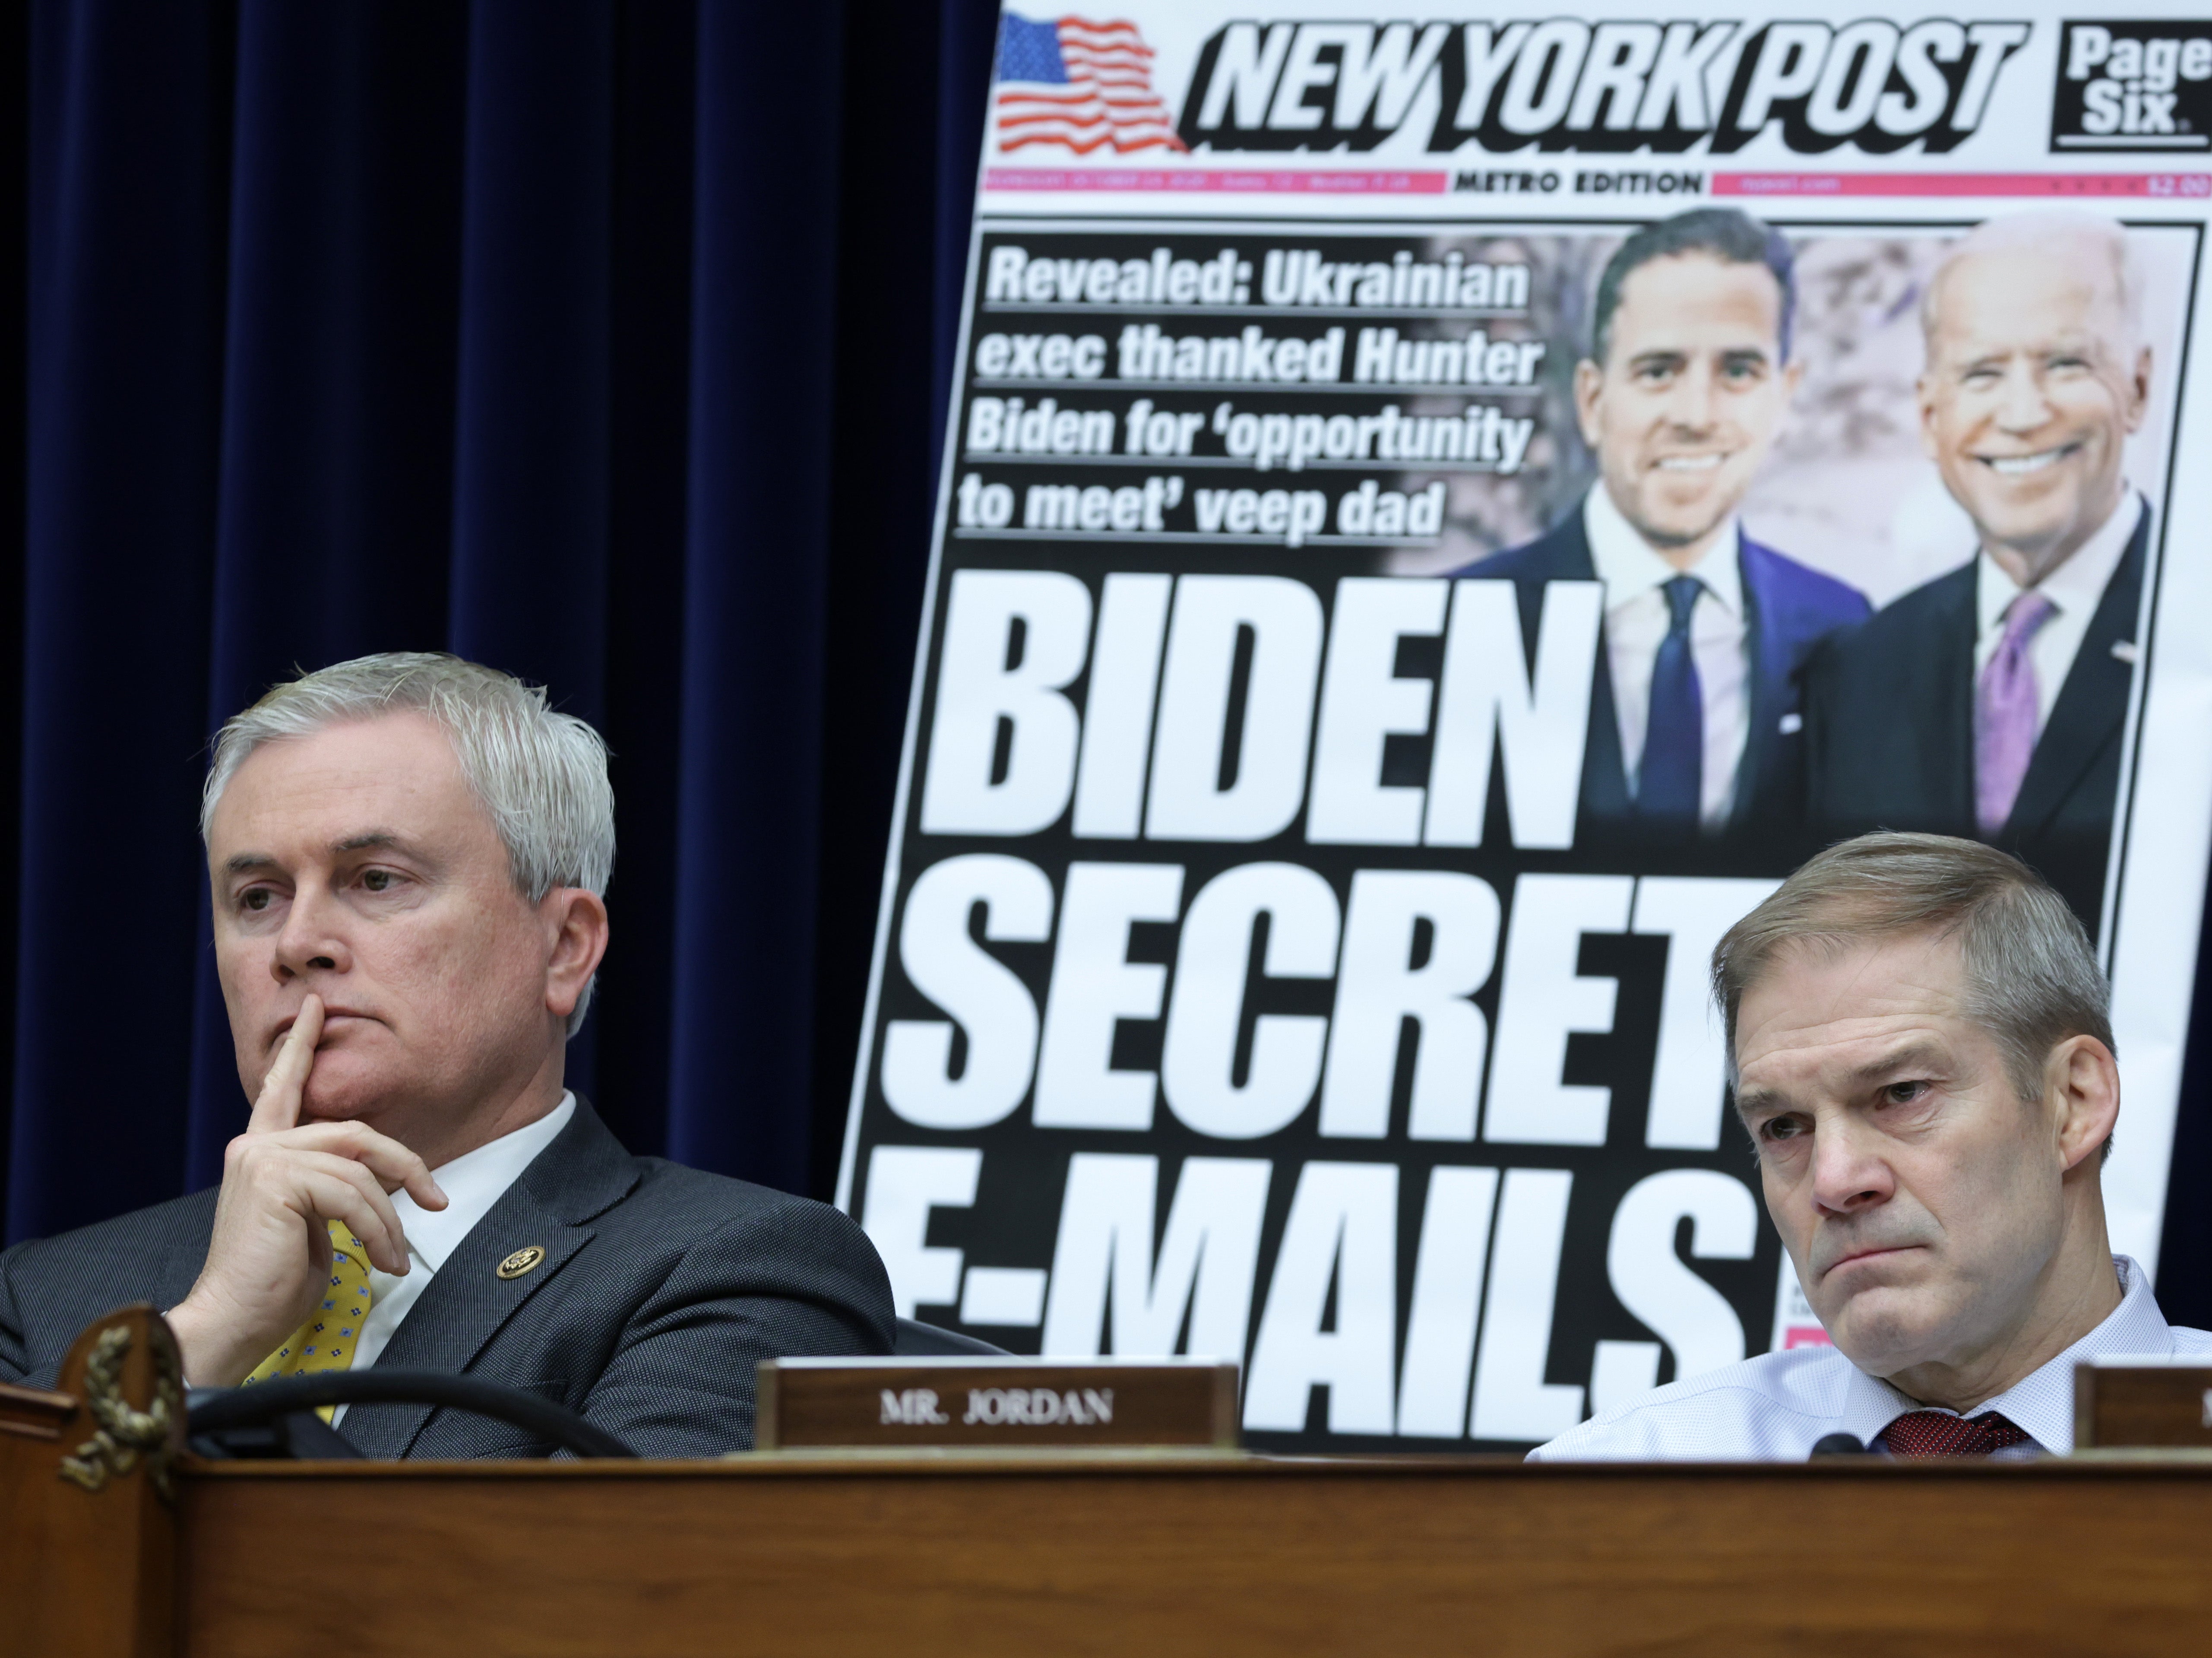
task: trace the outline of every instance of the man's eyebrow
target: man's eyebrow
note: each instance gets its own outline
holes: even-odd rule
[[[1851,1072],[1849,1080],[1854,1087],[1865,1087],[1893,1076],[1900,1070],[1923,1069],[1936,1070],[1943,1069],[1943,1051],[1938,1044],[1924,1039],[1916,1039],[1880,1058],[1860,1065]]]
[[[1747,1119],[1757,1113],[1786,1108],[1786,1100],[1774,1090],[1760,1088],[1748,1091],[1738,1090],[1735,1092],[1735,1103],[1739,1118]]]
[[[341,854],[362,850],[389,848],[405,850],[408,844],[395,831],[375,829],[343,838],[331,844],[330,850]]]
[[[1631,361],[1631,367],[1679,365],[1686,361],[1687,354],[1683,350],[1674,349],[1656,349],[1632,355]]]
[[[1943,1069],[1945,1055],[1941,1045],[1927,1039],[1915,1039],[1879,1058],[1856,1067],[1848,1077],[1850,1086],[1862,1088],[1895,1076],[1899,1071],[1925,1068],[1933,1070]],[[1771,1088],[1737,1089],[1734,1097],[1738,1115],[1747,1119],[1758,1113],[1790,1109],[1790,1102],[1784,1095]]]
[[[404,837],[389,829],[374,829],[342,838],[329,844],[329,851],[337,856],[360,851],[388,849],[410,852],[413,849]],[[223,863],[224,873],[234,875],[279,866],[280,861],[274,854],[260,851],[248,851],[234,855]]]

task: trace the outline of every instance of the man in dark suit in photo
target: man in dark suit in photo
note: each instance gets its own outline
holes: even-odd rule
[[[2124,479],[2124,446],[2146,414],[2152,370],[2123,229],[2093,216],[2060,210],[1991,221],[1960,241],[1944,258],[1923,301],[1927,358],[1917,395],[1923,445],[1975,527],[1979,547],[1961,566],[1896,600],[1862,628],[1829,641],[1808,662],[1804,688],[1809,821],[1828,837],[1881,826],[1976,837],[2014,852],[2047,877],[2095,936],[2100,918],[2150,527],[2149,506]]]
[[[1739,830],[1796,802],[1796,674],[1810,646],[1830,630],[1863,619],[1869,608],[1859,593],[1749,538],[1738,510],[1784,418],[1802,366],[1790,359],[1795,297],[1791,252],[1781,235],[1735,209],[1698,209],[1651,225],[1629,237],[1605,267],[1596,293],[1591,350],[1576,366],[1574,390],[1580,430],[1597,459],[1601,478],[1571,513],[1539,540],[1488,557],[1458,574],[1517,582],[1526,637],[1533,639],[1547,582],[1597,580],[1605,583],[1603,641],[1593,687],[1577,834],[1691,837]]]
[[[0,1381],[50,1387],[78,1330],[120,1304],[147,1300],[167,1313],[190,1385],[216,1386],[361,1367],[469,1374],[564,1404],[648,1456],[710,1455],[750,1447],[757,1362],[773,1356],[887,1353],[894,1316],[885,1271],[860,1228],[826,1205],[628,1153],[563,1080],[565,1044],[580,1023],[605,946],[615,824],[605,746],[587,724],[548,709],[543,690],[449,655],[391,655],[343,663],[281,686],[228,723],[216,741],[204,806],[217,964],[252,1119],[228,1150],[222,1186],[0,1254]],[[424,1407],[361,1404],[334,1413],[338,1429],[369,1456],[453,1458],[544,1454],[552,1448],[503,1423]]]

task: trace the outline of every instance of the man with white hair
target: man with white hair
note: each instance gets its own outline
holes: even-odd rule
[[[2055,210],[1990,221],[1961,240],[1944,258],[1923,302],[1927,358],[1917,391],[1922,445],[1976,527],[1979,549],[1966,564],[1900,598],[1859,628],[1828,637],[1807,662],[1803,710],[1810,823],[1831,836],[1881,826],[1973,836],[2016,852],[2051,880],[2094,933],[2098,926],[2133,667],[2151,512],[2124,477],[2124,447],[2146,415],[2153,368],[2123,229],[2086,213]]]
[[[2100,1356],[2206,1360],[2212,1334],[2167,1325],[2141,1265],[2112,1253],[2100,1176],[2121,1103],[2105,981],[2083,927],[2047,883],[2009,855],[1961,838],[1872,834],[1831,848],[1805,865],[1723,937],[1711,960],[1736,1110],[1755,1149],[1766,1205],[1805,1292],[1835,1345],[1778,1351],[1676,1381],[1573,1429],[1534,1454],[1547,1460],[1804,1460],[1817,1448],[2014,1460],[2073,1449],[2075,1368]]]
[[[216,741],[203,803],[216,957],[251,1120],[228,1149],[222,1186],[0,1254],[0,1380],[50,1387],[77,1331],[120,1303],[149,1301],[167,1313],[191,1385],[217,1386],[362,1367],[470,1374],[564,1405],[647,1455],[712,1455],[751,1445],[756,1363],[772,1356],[888,1352],[894,1313],[883,1266],[859,1228],[826,1205],[627,1153],[563,1079],[564,1045],[581,1021],[606,943],[615,824],[604,743],[587,724],[547,708],[544,691],[453,656],[395,653],[346,662],[279,686],[225,726]],[[368,1455],[447,1458],[543,1454],[551,1448],[504,1423],[424,1406],[359,1404],[337,1415],[343,1434]]]

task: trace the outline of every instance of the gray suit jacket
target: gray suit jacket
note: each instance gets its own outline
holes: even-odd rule
[[[706,1456],[751,1447],[757,1362],[774,1356],[888,1354],[893,1336],[893,1307],[885,1271],[866,1235],[842,1213],[809,1200],[626,1152],[581,1098],[571,1122],[484,1216],[422,1294],[375,1362],[385,1369],[465,1373],[562,1403],[651,1457]],[[165,1309],[183,1300],[204,1262],[217,1194],[210,1190],[0,1253],[0,1381],[51,1387],[70,1342],[88,1323],[120,1305],[144,1300]],[[398,1405],[350,1407],[341,1429],[370,1457],[456,1459],[546,1455],[551,1448],[520,1429],[479,1416]],[[546,1250],[544,1262],[520,1277],[501,1281],[494,1268],[511,1253],[534,1244]]]

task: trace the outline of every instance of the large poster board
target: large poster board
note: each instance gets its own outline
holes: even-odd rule
[[[2166,4],[1847,20],[1800,4],[1680,18],[1607,4],[1557,13],[1180,0],[1093,18],[1004,15],[927,602],[839,1198],[877,1241],[904,1311],[1029,1353],[1207,1354],[1244,1362],[1243,1424],[1255,1444],[1316,1448],[1524,1447],[1645,1388],[1776,1346],[1824,1340],[1761,1209],[1751,1147],[1730,1116],[1705,965],[1717,936],[1814,847],[1876,824],[1983,835],[2043,867],[2095,936],[2113,978],[2126,1105],[2106,1182],[2118,1247],[2154,1267],[2212,824],[2212,545],[2204,379],[2191,358],[2212,188],[2212,26]],[[2008,652],[2009,701],[1988,702],[1992,660]]]

